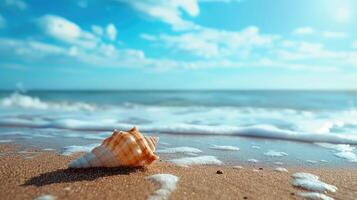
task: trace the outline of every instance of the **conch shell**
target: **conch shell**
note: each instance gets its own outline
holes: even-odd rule
[[[138,167],[148,165],[150,164],[159,158],[154,152],[158,141],[158,137],[144,136],[140,133],[136,127],[133,127],[130,131],[126,132],[122,131],[114,131],[111,137],[105,139],[101,145],[95,148],[90,152],[69,164],[69,168],[79,168],[102,167],[117,167],[121,166],[130,167]]]

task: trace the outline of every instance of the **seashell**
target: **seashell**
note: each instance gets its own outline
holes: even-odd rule
[[[132,167],[136,167],[148,165],[150,164],[159,158],[158,156],[154,154],[158,140],[158,137],[144,136],[140,133],[136,127],[135,127],[127,132],[114,130],[113,134],[109,137],[104,140],[100,146],[94,148],[91,152],[87,153],[83,156],[69,164],[69,168],[79,168],[102,167],[117,167],[121,166]]]

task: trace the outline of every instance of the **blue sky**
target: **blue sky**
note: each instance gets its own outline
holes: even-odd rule
[[[59,0],[46,3],[36,0],[0,0],[0,89],[14,89],[20,85],[28,89],[357,89],[357,1],[351,0],[227,0],[89,0]]]

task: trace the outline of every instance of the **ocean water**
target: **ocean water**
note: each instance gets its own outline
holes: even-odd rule
[[[136,125],[142,133],[154,135],[159,135],[163,144],[160,148],[181,147],[185,146],[203,149],[203,154],[212,154],[221,158],[235,153],[227,149],[227,151],[219,151],[209,148],[213,145],[229,146],[241,149],[234,154],[245,154],[232,156],[237,160],[259,159],[268,160],[264,152],[271,150],[279,152],[283,151],[290,156],[269,156],[273,157],[287,157],[290,163],[300,159],[310,163],[317,160],[329,159],[329,161],[337,163],[342,160],[349,163],[357,163],[355,148],[357,141],[357,92],[349,91],[30,91],[25,93],[5,91],[0,91],[0,141],[24,143],[51,148],[64,149],[69,146],[93,145],[109,135],[113,129],[127,130]],[[309,152],[321,151],[318,158],[314,155],[308,156]],[[349,151],[341,150],[340,145],[348,145]],[[319,145],[315,143],[323,143],[328,145]]]

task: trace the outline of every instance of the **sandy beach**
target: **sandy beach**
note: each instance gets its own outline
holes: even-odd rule
[[[235,0],[61,0],[54,1],[26,0],[0,0],[0,200],[236,200],[357,200],[357,0],[277,0],[273,1]]]
[[[344,169],[338,168],[287,168],[290,172],[276,172],[273,168],[258,164],[251,166],[246,166],[242,169],[235,169],[231,166],[203,166],[179,167],[163,161],[159,161],[148,167],[135,169],[119,168],[105,169],[101,168],[91,169],[67,169],[67,165],[74,159],[82,155],[66,156],[53,152],[40,151],[35,149],[24,152],[19,151],[20,145],[4,144],[0,146],[0,195],[1,199],[34,199],[40,196],[49,195],[58,199],[146,199],[161,186],[147,179],[149,175],[165,173],[174,175],[178,177],[177,187],[171,194],[169,199],[303,199],[296,194],[305,190],[292,186],[291,174],[295,172],[308,172],[318,175],[322,181],[338,186],[338,192],[327,194],[335,199],[354,200],[357,195],[357,169],[349,168]],[[216,174],[219,169],[224,174]]]

